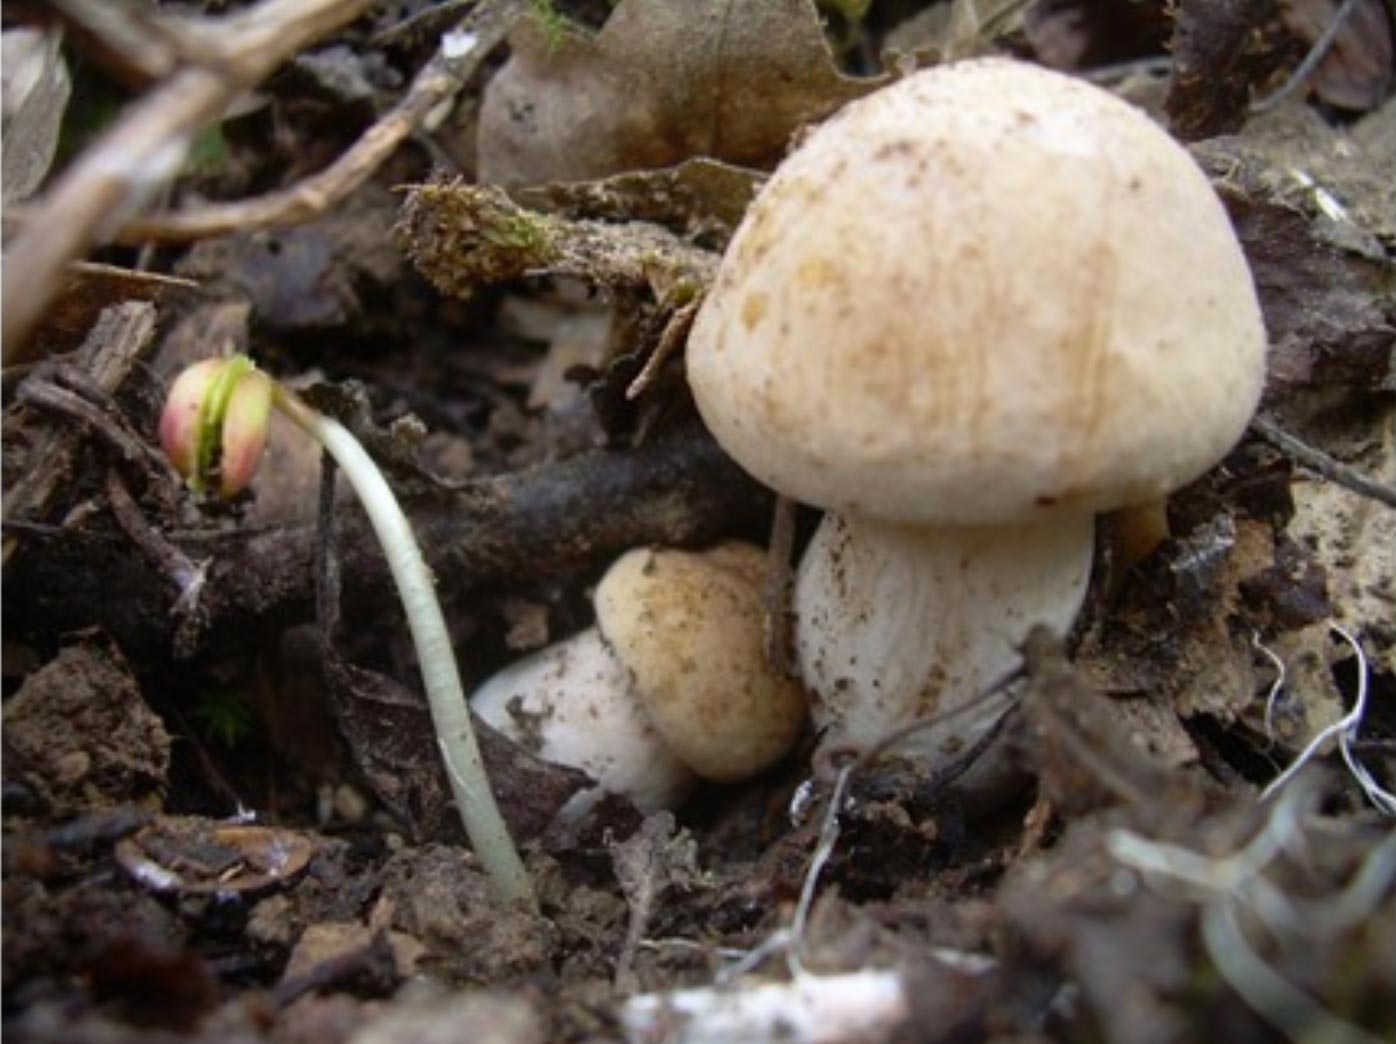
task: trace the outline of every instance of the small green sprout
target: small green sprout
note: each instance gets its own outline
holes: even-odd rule
[[[171,388],[160,424],[160,438],[168,458],[196,491],[215,489],[224,497],[235,495],[249,484],[266,444],[273,405],[330,453],[357,494],[380,543],[397,586],[415,646],[438,743],[462,821],[475,852],[501,899],[535,905],[531,883],[489,786],[461,684],[452,645],[430,573],[408,521],[380,470],[353,434],[336,421],[319,413],[275,380],[259,371],[245,355],[197,363],[181,373]]]

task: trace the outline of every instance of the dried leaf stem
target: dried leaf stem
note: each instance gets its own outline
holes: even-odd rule
[[[1254,432],[1297,463],[1313,471],[1321,477],[1361,495],[1377,501],[1389,507],[1396,508],[1396,487],[1374,480],[1287,432],[1268,419],[1258,416],[1251,420],[1251,427]]]

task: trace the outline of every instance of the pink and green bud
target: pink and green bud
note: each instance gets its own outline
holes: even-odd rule
[[[181,373],[172,386],[160,422],[160,440],[169,460],[197,493],[215,487],[223,497],[232,497],[250,484],[265,448],[274,396],[274,383],[243,355],[223,359],[207,360],[194,364]]]

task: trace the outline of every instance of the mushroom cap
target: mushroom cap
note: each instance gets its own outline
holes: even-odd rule
[[[471,707],[485,722],[542,759],[584,771],[604,789],[627,797],[644,813],[677,806],[694,784],[694,775],[670,751],[633,696],[628,674],[593,627],[564,641],[546,647],[494,674],[470,698]]]
[[[1221,202],[1184,148],[1140,111],[1088,83],[1014,60],[982,59],[928,69],[851,104],[812,133],[766,183],[735,235],[693,328],[687,350],[689,379],[704,420],[725,449],[753,476],[790,496],[825,508],[901,522],[996,523],[1060,510],[1099,511],[1160,496],[1206,471],[1239,439],[1262,391],[1266,340],[1250,272]]]
[[[749,545],[728,543],[707,553],[640,549],[625,554],[609,570],[597,588],[595,599],[599,631],[633,678],[636,697],[672,751],[699,776],[716,781],[736,781],[756,774],[788,752],[802,728],[807,706],[798,683],[772,673],[765,656],[761,578],[765,569],[764,552]]]

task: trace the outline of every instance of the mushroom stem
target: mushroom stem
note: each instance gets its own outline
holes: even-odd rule
[[[1143,561],[1170,537],[1166,497],[1157,497],[1146,502],[1127,506],[1105,516],[1107,538],[1115,554],[1114,571],[1121,576]]]
[[[604,791],[626,795],[643,814],[677,806],[696,783],[696,777],[670,749],[648,718],[633,692],[630,674],[595,626],[542,649],[496,673],[470,697],[470,706],[481,719],[543,760],[578,768],[594,778],[600,791],[584,791],[559,813],[563,819],[581,818]]]
[[[1086,592],[1093,551],[1093,518],[1088,514],[1064,514],[1019,525],[911,526],[828,513],[801,562],[795,595],[799,665],[812,699],[815,724],[822,732],[821,753],[864,750],[914,722],[931,720],[965,704],[1020,663],[1019,645],[1033,626],[1042,623],[1061,633],[1069,630]],[[938,764],[955,755],[988,730],[1008,698],[1006,694],[979,710],[916,733],[903,741],[902,751]]]

